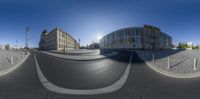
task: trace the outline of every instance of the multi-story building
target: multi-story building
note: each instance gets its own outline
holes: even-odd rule
[[[10,50],[11,48],[12,47],[8,44],[4,45],[0,45],[0,50]]]
[[[99,49],[100,48],[100,44],[98,43],[93,43],[89,45],[89,49]]]
[[[0,50],[5,50],[5,45],[0,45]]]
[[[79,44],[73,37],[68,34],[70,33],[65,32],[59,28],[58,27],[54,29],[50,32],[49,32],[46,30],[43,31],[41,35],[41,38],[39,44],[39,48],[42,50],[57,50],[61,51],[75,49],[79,49],[80,45]]]
[[[161,31],[159,28],[153,26],[147,25],[142,26],[144,27],[131,27],[118,30],[110,33],[103,37],[100,41],[100,48],[103,49],[167,49],[172,47],[172,37],[162,32]]]

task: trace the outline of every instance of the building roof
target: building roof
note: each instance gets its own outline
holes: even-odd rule
[[[119,29],[107,34],[104,36],[103,37],[103,38],[107,36],[112,33],[117,32],[123,30],[137,28],[138,29],[142,29],[147,28],[158,31],[164,34],[165,35],[170,36],[168,37],[172,37],[167,34],[161,31],[160,28],[153,26],[149,25],[145,25],[142,27],[131,27],[123,28]]]
[[[74,40],[74,41],[78,43],[69,33],[62,30],[61,28],[57,27],[55,28],[51,31],[48,33],[52,33],[54,31],[58,30],[64,33]]]
[[[117,32],[122,30],[135,28],[142,29],[144,27],[125,27],[127,28],[122,28],[109,33],[102,37],[103,38],[112,33]]]
[[[48,33],[47,29],[46,29],[41,33]]]

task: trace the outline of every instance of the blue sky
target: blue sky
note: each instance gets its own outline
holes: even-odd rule
[[[30,25],[29,42],[29,46],[33,47],[37,47],[40,37],[41,32],[45,29],[49,31],[56,27],[61,27],[65,31],[70,33],[77,41],[80,37],[81,45],[85,45],[89,44],[94,41],[97,41],[97,36],[102,36],[106,34],[121,28],[129,27],[134,26],[142,26],[145,24],[153,25],[158,27],[164,32],[165,32],[173,37],[173,43],[191,41],[195,43],[195,44],[200,43],[200,1],[196,0],[0,0],[0,44],[10,44],[15,45],[17,39],[20,45],[24,46],[25,36],[25,27]]]

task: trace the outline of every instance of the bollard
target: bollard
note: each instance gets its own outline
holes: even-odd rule
[[[194,58],[194,61],[193,70],[196,70],[196,58]]]
[[[19,53],[18,56],[19,61],[21,57]]]
[[[169,60],[169,56],[168,59],[168,64],[167,69],[171,68],[170,67]]]
[[[10,59],[12,65],[13,63],[13,56],[11,56],[11,61]]]

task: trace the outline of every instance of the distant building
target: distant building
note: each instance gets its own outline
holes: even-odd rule
[[[151,49],[171,49],[172,47],[172,37],[167,34],[163,32],[158,28],[153,26],[147,25],[142,26],[144,27],[131,27],[120,29],[110,33],[103,37],[100,41],[100,49]]]
[[[5,50],[5,45],[0,45],[0,50]]]
[[[100,44],[98,43],[93,43],[89,45],[89,49],[99,49],[100,48]]]
[[[79,44],[73,37],[68,34],[70,33],[65,32],[59,28],[58,27],[54,29],[50,32],[49,32],[46,30],[43,31],[41,35],[41,38],[39,44],[39,49],[44,50],[57,50],[62,51],[66,50],[79,49],[80,45]]]
[[[5,50],[10,50],[11,48],[12,47],[8,44],[6,45],[5,46]]]
[[[4,45],[0,45],[0,50],[10,50],[11,48],[12,47],[8,44]]]

